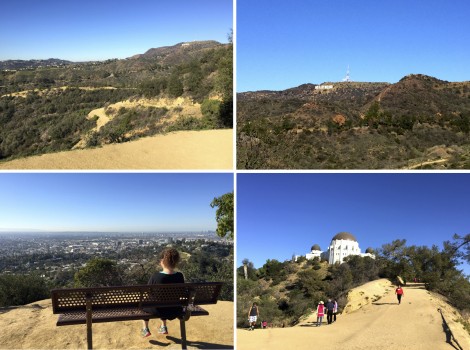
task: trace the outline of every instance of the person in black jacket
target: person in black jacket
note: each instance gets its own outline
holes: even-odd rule
[[[330,324],[332,323],[333,314],[334,306],[335,306],[331,299],[328,299],[328,301],[325,305],[325,307],[327,311],[327,323]]]
[[[162,271],[154,273],[149,279],[148,284],[184,283],[184,275],[180,272],[176,272],[175,269],[180,260],[179,252],[173,248],[165,248],[160,255],[160,266],[162,267]],[[158,332],[160,334],[168,334],[167,324],[167,320],[175,319],[181,312],[181,307],[172,307],[170,308],[143,308],[143,310],[154,315],[156,315],[161,319],[162,323]],[[150,319],[143,319],[143,328],[141,333],[143,337],[147,337],[151,335],[148,324]]]

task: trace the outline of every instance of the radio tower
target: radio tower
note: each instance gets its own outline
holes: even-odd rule
[[[350,76],[350,72],[349,65],[348,66],[345,78],[344,77],[342,81],[345,82],[351,82]]]

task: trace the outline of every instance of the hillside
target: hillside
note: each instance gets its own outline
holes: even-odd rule
[[[269,328],[265,330],[256,329],[253,333],[243,329],[237,329],[237,347],[244,349],[284,349],[288,348],[303,349],[319,348],[338,349],[388,349],[392,348],[409,349],[458,349],[457,344],[454,339],[449,339],[451,331],[461,348],[470,350],[470,336],[457,320],[455,309],[448,305],[441,296],[427,291],[419,284],[410,284],[405,287],[405,294],[401,305],[397,305],[393,287],[387,280],[377,280],[353,289],[348,295],[348,304],[345,309],[355,310],[339,315],[336,322],[331,325],[323,324],[321,328],[315,327],[313,323],[317,319],[313,314],[297,326],[288,328]],[[450,333],[444,323],[444,319],[448,326]]]
[[[182,131],[167,134],[151,136],[134,141],[118,144],[111,144],[98,148],[67,151],[47,154],[8,161],[0,163],[0,169],[171,169],[233,169],[233,133],[231,129],[222,130]]]
[[[470,168],[470,82],[448,82],[424,75],[414,74],[405,77],[395,84],[358,82],[325,83],[320,85],[306,84],[282,91],[267,91],[237,93],[237,126],[238,168],[331,169],[360,169],[437,168],[441,169]]]
[[[100,62],[62,63],[56,60],[50,62],[37,60],[37,66],[26,69],[0,71],[0,160],[9,160],[48,153],[128,142],[139,138],[181,130],[232,129],[233,123],[232,80],[233,53],[232,44],[221,44],[215,41],[196,41],[176,44],[172,46],[150,49],[146,52],[126,59],[112,59]]]
[[[51,301],[49,299],[23,306],[0,309],[0,349],[77,349],[86,347],[86,325],[56,327],[57,316],[52,313]],[[140,337],[141,321],[131,321],[93,324],[93,346],[98,349],[152,349],[156,347],[164,347],[168,349],[181,349],[180,338],[179,321],[175,320],[168,323],[169,335],[157,335],[158,320],[150,320],[150,328],[153,332],[152,336],[145,338]],[[188,349],[226,349],[233,348],[233,302],[220,301],[215,305],[208,305],[203,307],[209,311],[209,316],[191,318],[186,324]]]

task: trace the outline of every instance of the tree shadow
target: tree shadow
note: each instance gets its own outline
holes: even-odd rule
[[[453,335],[440,309],[437,310],[440,312],[442,320],[442,324],[443,330],[446,336],[446,343],[447,343],[457,350],[461,350],[459,348],[454,345],[452,341]],[[455,341],[455,338],[454,339]]]
[[[47,307],[39,305],[40,304],[33,304],[29,305],[20,305],[16,306],[0,307],[0,314],[3,314],[8,312],[14,310],[21,308],[41,310],[47,308]]]
[[[219,344],[203,342],[193,341],[187,340],[187,347],[191,346],[195,347],[199,349],[233,349],[234,347],[233,345]],[[165,338],[177,344],[181,344],[181,339],[170,336],[168,336]]]
[[[317,327],[317,323],[315,322],[311,322],[304,324],[300,325],[300,327]]]
[[[383,302],[381,303],[373,302],[372,305],[380,305],[378,306],[385,305],[398,305],[398,303],[396,302]]]

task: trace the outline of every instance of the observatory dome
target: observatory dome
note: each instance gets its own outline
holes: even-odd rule
[[[321,251],[321,249],[319,245],[318,244],[314,244],[311,248],[312,251]]]
[[[351,233],[347,232],[341,232],[337,234],[331,239],[334,240],[348,240],[352,241],[357,242],[357,239]]]

